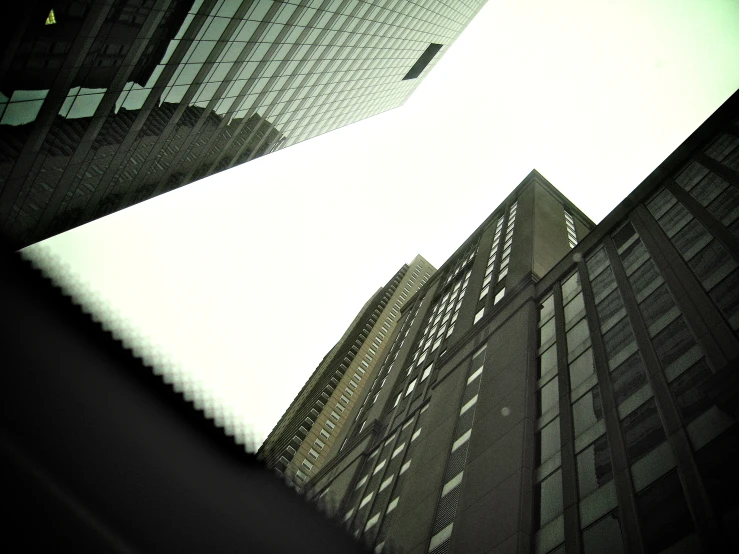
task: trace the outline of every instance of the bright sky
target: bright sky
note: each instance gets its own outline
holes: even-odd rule
[[[404,264],[420,253],[438,268],[534,167],[597,223],[739,87],[739,0],[628,0],[612,1],[490,0],[403,107],[280,151],[104,218],[28,248],[26,252],[43,263],[92,311],[210,414],[245,425],[251,450],[263,441],[327,351],[333,346],[366,300]]]

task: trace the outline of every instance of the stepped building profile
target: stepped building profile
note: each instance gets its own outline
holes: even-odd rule
[[[380,358],[361,375],[362,388],[340,414],[329,404],[298,434],[292,450],[286,435],[270,459],[291,453],[279,469],[303,473],[295,485],[376,552],[488,554],[726,552],[739,550],[739,478],[736,471],[739,449],[739,93],[735,93],[597,226],[537,171],[532,171],[438,270],[401,306]],[[341,419],[341,446],[322,453],[322,436],[333,434]]]

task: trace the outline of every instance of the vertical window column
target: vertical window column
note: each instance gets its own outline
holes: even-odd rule
[[[468,375],[467,382],[463,394],[457,422],[454,433],[454,438],[444,475],[444,483],[437,509],[428,550],[429,553],[436,553],[447,552],[452,533],[454,520],[461,491],[461,486],[469,445],[480,384],[485,361],[486,345],[474,352]]]
[[[603,241],[613,269],[618,288],[622,292],[628,320],[631,324],[638,348],[644,360],[648,379],[654,394],[631,412],[621,418],[621,425],[640,517],[643,540],[649,551],[657,548],[654,535],[659,535],[659,550],[681,541],[697,539],[691,534],[697,525],[704,537],[717,532],[704,516],[712,511],[705,501],[706,496],[696,470],[691,447],[685,434],[680,432],[681,422],[675,407],[668,382],[669,375],[692,355],[695,341],[670,296],[661,276],[642,287],[643,280],[636,275],[639,270],[648,271],[652,263],[650,255],[629,220]],[[670,482],[671,509],[667,518],[655,519],[654,514],[644,507],[648,499],[662,494],[659,489]],[[679,467],[684,480],[677,478],[675,466]]]
[[[537,554],[544,554],[551,551],[564,541],[564,528],[562,512],[561,439],[559,411],[559,393],[557,347],[555,317],[555,295],[550,293],[539,305],[539,344],[536,425],[534,464],[534,519],[533,526],[535,533],[533,551]]]
[[[565,218],[566,228],[568,239],[568,244],[571,249],[575,247],[578,243],[575,225],[574,218],[565,208],[564,212]]]

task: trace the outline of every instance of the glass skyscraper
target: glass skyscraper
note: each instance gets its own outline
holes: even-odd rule
[[[31,0],[16,8],[22,15],[4,20],[0,74],[0,226],[14,246],[22,247],[230,167],[401,105],[483,5],[485,0],[293,0]]]

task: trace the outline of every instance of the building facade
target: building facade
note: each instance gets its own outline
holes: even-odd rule
[[[421,1],[388,0],[63,0],[32,0],[15,5],[2,24],[3,61],[0,67],[0,227],[9,241],[19,248],[251,159],[402,105],[482,6],[485,0]]]
[[[732,97],[597,226],[534,170],[403,308],[397,335],[352,417],[345,446],[308,481],[305,492],[376,552],[429,553],[594,553],[727,552],[739,549],[739,482],[735,469],[739,453],[738,412],[739,400],[739,92]]]
[[[419,255],[408,265],[404,265],[385,286],[379,289],[365,304],[342,337],[324,358],[291,405],[262,445],[257,454],[269,469],[273,469],[291,485],[299,489],[332,458],[347,439],[349,427],[348,415],[356,412],[358,399],[365,396],[367,384],[373,382],[388,346],[397,333],[397,323],[403,306],[435,272],[435,268]]]

